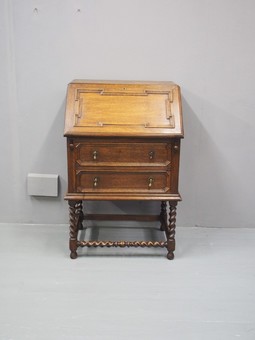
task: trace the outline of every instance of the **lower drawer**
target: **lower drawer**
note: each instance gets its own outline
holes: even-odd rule
[[[128,193],[132,192],[137,193],[150,193],[168,193],[170,190],[170,172],[118,172],[109,171],[99,172],[78,170],[76,174],[76,184],[77,192],[88,193],[94,192],[103,193]]]

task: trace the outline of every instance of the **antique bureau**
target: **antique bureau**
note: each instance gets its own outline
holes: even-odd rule
[[[70,257],[74,260],[77,256],[77,248],[86,246],[91,247],[137,247],[141,246],[162,247],[167,248],[167,259],[173,259],[175,247],[176,207],[181,198],[178,189],[178,183],[180,148],[180,140],[183,136],[180,86],[170,82],[98,81],[76,80],[68,84],[64,135],[67,139],[68,177],[68,191],[65,197],[69,205],[70,227]],[[82,220],[101,220],[111,220],[158,221],[163,237],[163,241],[140,241],[80,240],[78,234],[83,228]],[[85,214],[81,205],[87,201],[103,201],[105,200],[159,201],[160,210],[158,215]]]

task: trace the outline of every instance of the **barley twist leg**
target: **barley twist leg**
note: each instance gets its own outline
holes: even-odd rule
[[[70,236],[69,240],[69,244],[70,250],[71,251],[70,256],[73,260],[77,258],[77,240],[78,232],[82,210],[82,201],[73,201],[69,200],[68,202],[69,206],[69,214],[70,232],[69,236]]]
[[[169,223],[167,229],[167,249],[168,251],[167,258],[170,260],[174,259],[175,241],[175,237],[176,219],[176,210],[177,202],[171,202],[170,200],[169,205]]]

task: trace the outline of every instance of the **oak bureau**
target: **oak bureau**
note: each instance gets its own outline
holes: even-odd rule
[[[183,136],[183,131],[180,87],[171,82],[98,81],[83,80],[75,80],[68,85],[67,94],[64,135],[67,139],[68,179],[68,191],[64,199],[68,200],[70,221],[70,257],[74,260],[77,256],[77,247],[93,247],[102,246],[113,247],[166,247],[168,259],[174,259],[176,216],[176,206],[181,197],[178,191],[178,184],[180,149],[180,141]],[[161,241],[142,241],[79,240],[78,234],[83,228],[82,220],[113,220],[158,221],[163,236]],[[84,213],[82,204],[88,201],[106,201],[104,200],[159,201],[161,207],[158,215],[140,215],[88,214]]]

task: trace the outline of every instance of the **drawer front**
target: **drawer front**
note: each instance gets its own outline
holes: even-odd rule
[[[141,164],[153,166],[166,166],[170,164],[171,152],[171,145],[167,143],[77,143],[75,148],[76,152],[76,161],[80,166],[93,165],[109,165],[119,164],[127,166],[141,165]]]
[[[128,193],[132,192],[141,193],[168,193],[170,190],[170,172],[130,172],[126,171],[122,172],[104,171],[105,172],[95,171],[83,171],[81,170],[76,172],[76,182],[77,192],[85,192],[89,193],[93,192],[104,193]]]

